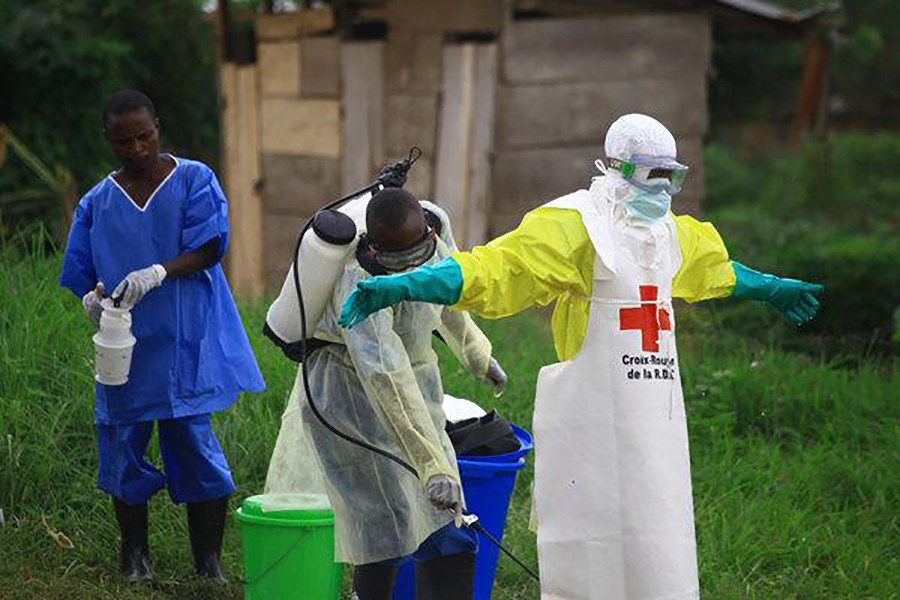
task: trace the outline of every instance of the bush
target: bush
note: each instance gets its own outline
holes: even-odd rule
[[[692,335],[690,329],[716,326],[701,310],[679,312],[679,354],[689,425],[701,585],[706,598],[892,598],[900,575],[897,509],[900,480],[892,466],[900,460],[900,404],[896,403],[897,371],[888,364],[845,369],[771,348],[753,348],[740,337],[726,333]],[[93,428],[92,329],[76,297],[56,286],[61,257],[48,249],[46,237],[21,236],[16,243],[0,242],[0,400],[0,502],[8,524],[0,529],[0,598],[136,599],[241,598],[239,529],[231,521],[226,528],[223,559],[231,584],[209,588],[193,577],[184,509],[160,496],[150,503],[150,546],[158,581],[153,587],[130,586],[119,577],[116,552],[118,531],[110,502],[94,485],[97,460]],[[244,325],[268,387],[262,394],[245,394],[233,408],[215,415],[214,425],[239,487],[231,508],[262,489],[284,402],[297,370],[261,333],[266,305],[241,306]],[[442,345],[436,344],[446,391],[496,408],[513,421],[530,429],[536,380],[540,367],[555,360],[546,320],[534,313],[513,319],[480,322],[511,379],[502,399],[494,399],[490,388],[474,381]],[[533,534],[528,531],[533,456],[516,483],[503,543],[530,565],[538,563]],[[501,557],[493,599],[508,600],[537,597],[537,587],[512,562]],[[69,538],[73,547],[62,547],[53,541],[57,529]],[[158,446],[153,441],[147,457],[157,463]]]
[[[896,234],[900,218],[900,176],[894,166],[900,159],[900,136],[883,135],[863,136],[838,136],[824,143],[807,145],[796,154],[759,157],[743,163],[722,147],[711,146],[706,153],[709,215],[726,240],[733,258],[757,269],[826,284],[825,305],[815,321],[803,330],[830,339],[830,351],[840,348],[890,350],[900,298],[900,239]],[[780,340],[789,327],[771,327],[777,317],[750,313],[753,309],[733,303],[721,314],[724,325],[746,332],[759,331]]]
[[[34,0],[0,2],[0,90],[0,119],[43,161],[52,168],[58,165],[71,169],[82,194],[116,165],[101,132],[101,111],[108,96],[116,90],[133,87],[144,91],[153,99],[161,119],[163,143],[174,151],[215,164],[218,156],[218,108],[215,49],[212,23],[196,0],[138,3],[126,0]],[[35,176],[18,160],[11,157],[0,171],[0,189],[20,191],[40,186]],[[8,206],[3,220],[26,221],[38,216],[51,223],[58,208],[52,206],[42,214],[32,211],[13,216]]]

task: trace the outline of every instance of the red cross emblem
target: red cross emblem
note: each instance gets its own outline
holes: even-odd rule
[[[657,286],[639,286],[641,303],[640,307],[620,309],[620,330],[640,330],[642,335],[642,350],[648,352],[659,352],[659,330],[671,331],[671,324],[669,313],[664,309],[657,309],[656,301],[658,294]]]

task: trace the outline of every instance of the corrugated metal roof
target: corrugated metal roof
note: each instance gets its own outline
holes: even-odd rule
[[[827,2],[799,11],[761,0],[714,0],[714,3],[752,15],[770,20],[786,23],[800,23],[816,17],[824,13],[839,9],[840,2]]]

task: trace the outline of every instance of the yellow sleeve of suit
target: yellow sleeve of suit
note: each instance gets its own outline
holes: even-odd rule
[[[674,216],[676,231],[682,255],[682,263],[673,280],[673,297],[693,302],[730,296],[735,286],[736,279],[726,247],[718,232],[710,222],[701,222],[690,216]]]
[[[526,215],[518,228],[469,252],[454,253],[452,257],[460,266],[463,276],[463,290],[454,309],[469,311],[490,318],[499,318],[512,315],[534,306],[545,306],[556,301],[552,325],[554,341],[558,357],[573,356],[580,349],[587,327],[595,251],[577,211],[557,208],[539,208]]]
[[[544,306],[556,301],[552,322],[554,342],[559,360],[570,360],[580,349],[587,330],[596,253],[578,211],[558,208],[539,208],[527,214],[518,228],[469,252],[457,252],[451,256],[460,266],[463,276],[463,291],[454,309],[469,311],[490,318],[510,316],[533,306]],[[713,226],[686,216],[675,216],[676,229],[683,260],[673,283],[673,295],[691,302],[730,295],[736,280],[724,244]]]

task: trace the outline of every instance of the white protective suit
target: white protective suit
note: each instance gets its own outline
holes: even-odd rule
[[[467,313],[453,312],[442,306],[420,303],[406,303],[381,311],[353,330],[343,329],[337,321],[343,303],[360,280],[371,277],[354,258],[349,261],[313,337],[335,343],[315,352],[308,358],[309,382],[317,406],[329,422],[342,431],[404,459],[418,471],[420,480],[392,461],[337,437],[319,422],[306,402],[300,373],[285,412],[265,491],[270,492],[316,491],[323,483],[335,515],[336,561],[360,565],[412,554],[429,535],[454,519],[450,512],[434,509],[425,496],[425,484],[432,475],[447,474],[459,480],[455,454],[444,429],[443,392],[437,358],[432,348],[435,330],[469,371],[485,382],[492,346]],[[440,239],[430,265],[449,255],[448,246]],[[298,416],[303,424],[302,432],[296,427]],[[323,478],[309,471],[317,467]]]
[[[675,342],[675,322],[672,307],[672,283],[682,258],[671,213],[655,222],[636,222],[628,215],[623,203],[634,187],[610,170],[589,188],[554,201],[548,206],[578,210],[596,251],[589,326],[582,348],[574,359],[542,368],[539,378],[534,418],[535,447],[535,504],[543,600],[673,600],[699,597],[687,431]],[[656,120],[631,114],[617,121],[607,132],[606,156],[627,159],[634,154],[676,157],[675,140]]]

